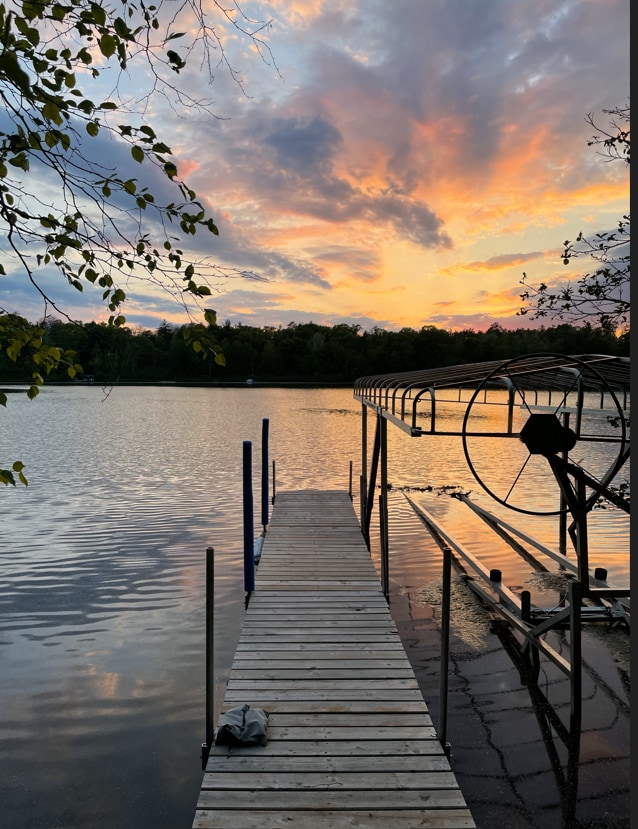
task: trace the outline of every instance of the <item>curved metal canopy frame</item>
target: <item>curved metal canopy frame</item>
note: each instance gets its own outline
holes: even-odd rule
[[[571,579],[565,601],[552,608],[533,608],[528,591],[522,591],[518,608],[516,596],[500,584],[500,570],[494,584],[491,571],[487,582],[484,568],[465,552],[485,586],[470,578],[469,583],[524,639],[520,650],[534,682],[539,678],[541,652],[570,677],[570,734],[580,733],[582,691],[581,636],[583,621],[629,622],[629,589],[608,585],[604,568],[589,572],[587,515],[602,496],[629,513],[629,503],[615,494],[611,483],[629,458],[628,415],[629,411],[630,359],[605,355],[567,355],[543,353],[506,360],[454,366],[426,371],[363,377],[355,382],[354,397],[362,403],[361,527],[368,544],[377,463],[381,465],[380,525],[381,537],[381,571],[384,593],[389,601],[386,428],[389,421],[414,437],[429,435],[458,435],[462,440],[466,461],[474,477],[490,496],[509,509],[532,515],[559,515],[561,553],[546,552],[574,572],[574,564],[564,554],[567,512],[574,519],[569,531],[576,553],[576,579]],[[454,543],[432,519],[414,505],[444,552],[444,582],[449,584],[450,548]],[[570,659],[566,658],[544,639],[548,630],[570,629]],[[377,415],[369,485],[367,479],[367,411]],[[441,665],[448,666],[449,627],[442,636]],[[446,711],[447,667],[441,676],[441,698]],[[442,601],[449,617],[449,588]],[[504,491],[498,489],[509,474]],[[560,506],[555,509],[557,486]]]
[[[461,436],[468,467],[482,488],[498,502],[515,511],[535,515],[556,515],[583,506],[587,512],[601,496],[619,503],[610,485],[630,455],[626,413],[629,407],[630,359],[605,355],[571,355],[540,353],[504,360],[454,366],[425,371],[363,377],[355,382],[354,395],[365,406],[415,437],[438,434]],[[529,508],[530,493],[558,485],[562,500],[559,507]],[[569,476],[584,482],[589,494],[576,498],[567,481]],[[483,450],[495,438],[503,439],[503,455],[486,455]],[[504,465],[512,474],[503,492],[493,483],[502,476]],[[464,414],[450,417],[450,404],[456,404]]]

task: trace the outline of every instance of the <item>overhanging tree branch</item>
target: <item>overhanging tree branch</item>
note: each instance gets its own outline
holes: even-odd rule
[[[225,35],[230,30],[277,71],[264,35],[271,24],[250,19],[236,2],[228,7],[214,0],[206,6],[199,0],[146,4],[144,0],[85,0],[69,3],[60,0],[9,0],[0,6],[0,278],[21,275],[39,292],[46,313],[50,307],[70,319],[46,288],[46,278],[55,272],[78,291],[94,286],[109,313],[109,325],[123,327],[128,285],[138,280],[163,288],[190,313],[197,307],[204,313],[204,323],[192,323],[188,340],[195,351],[223,366],[224,356],[210,333],[216,312],[201,306],[215,289],[214,280],[236,271],[218,266],[208,256],[190,257],[184,252],[188,241],[199,233],[214,240],[219,230],[195,192],[181,179],[170,147],[158,136],[146,117],[153,97],[161,94],[182,117],[186,108],[213,115],[211,100],[197,98],[179,84],[179,76],[195,61],[206,68],[212,83],[214,68],[222,66],[245,93],[243,81],[225,48]],[[71,356],[44,349],[40,328],[0,307],[0,347],[13,361],[28,357],[35,365],[29,395],[34,397],[48,371],[61,363],[68,364],[70,375],[79,370]],[[148,88],[126,93],[125,81],[142,66],[149,81]],[[118,162],[104,164],[100,150],[109,141],[118,154]],[[124,167],[140,165],[140,176],[126,174]],[[173,197],[159,198],[168,182]],[[0,481],[16,483],[10,472]]]
[[[522,284],[526,290],[519,296],[527,304],[519,311],[519,315],[530,315],[533,319],[547,317],[572,322],[593,322],[606,329],[623,332],[630,328],[630,213],[622,215],[615,229],[601,232],[589,237],[580,232],[574,241],[566,240],[563,244],[562,260],[564,265],[570,265],[574,259],[588,257],[596,263],[595,269],[582,275],[574,282],[557,281],[553,283],[529,284],[527,274],[523,274]],[[591,113],[585,119],[597,131],[587,145],[601,147],[602,153],[610,161],[623,161],[628,167],[630,163],[630,107],[602,111],[611,117],[610,128],[602,129],[596,123]]]

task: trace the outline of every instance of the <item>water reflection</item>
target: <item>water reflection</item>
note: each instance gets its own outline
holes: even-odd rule
[[[25,461],[30,487],[3,491],[0,503],[0,645],[2,665],[0,684],[0,793],[4,824],[12,829],[88,827],[127,829],[190,827],[201,778],[199,751],[204,734],[204,551],[209,545],[216,549],[216,610],[215,649],[219,699],[240,627],[243,610],[241,469],[243,440],[252,440],[257,494],[262,418],[270,418],[270,457],[276,461],[276,488],[348,488],[350,460],[355,466],[355,505],[358,509],[357,477],[360,464],[360,409],[348,389],[245,389],[115,388],[106,401],[99,387],[46,388],[35,403],[14,395],[2,417],[0,456]],[[449,437],[411,439],[398,430],[389,430],[390,534],[393,614],[410,595],[412,613],[431,615],[436,604],[430,588],[440,576],[440,559],[401,493],[401,487],[434,487],[427,497],[430,510],[514,583],[524,585],[533,570],[450,498],[435,489],[458,484],[489,509],[495,508],[469,474],[459,441]],[[628,538],[625,525],[610,510],[590,527],[590,544],[603,558],[611,581],[627,583],[629,570]],[[466,651],[488,656],[493,634],[472,621],[475,603],[458,612],[459,632],[473,630],[478,639],[462,644]],[[522,518],[521,525],[555,546],[555,522]],[[433,652],[423,658],[436,674],[439,641],[433,632]],[[464,706],[465,723],[473,721],[470,706]],[[415,638],[423,646],[422,629]]]
[[[579,812],[579,786],[584,792],[584,799],[604,800],[600,779],[594,787],[586,766],[595,765],[600,769],[602,734],[609,733],[613,755],[602,758],[607,761],[623,756],[628,759],[629,745],[623,736],[629,732],[629,707],[625,693],[618,694],[585,660],[582,667],[587,680],[583,692],[584,699],[589,703],[586,707],[587,718],[584,723],[580,708],[565,722],[565,695],[570,693],[569,687],[562,687],[562,694],[556,690],[558,685],[569,686],[569,679],[556,674],[550,682],[551,666],[544,666],[541,686],[534,666],[530,662],[528,653],[523,652],[510,627],[503,623],[495,623],[494,631],[519,672],[521,684],[528,689],[532,710],[536,717],[560,801],[561,826],[565,829],[574,829],[582,824]],[[603,767],[602,774],[613,785],[613,769],[610,776],[607,762]],[[584,771],[581,776],[581,763]]]
[[[452,744],[452,764],[479,826],[514,825],[531,829],[596,825],[616,828],[629,826],[629,635],[621,629],[588,627],[583,636],[583,694],[582,721],[573,720],[570,681],[556,666],[542,658],[538,675],[532,677],[529,663],[522,657],[520,641],[510,649],[511,631],[473,597],[464,579],[452,578],[450,675],[448,736]],[[441,560],[436,543],[424,531],[415,514],[401,558],[391,555],[391,609],[404,633],[409,655],[435,723],[439,726]],[[539,600],[559,599],[565,582],[557,572],[535,573],[530,566],[524,585],[536,592]],[[437,511],[439,520],[465,534],[460,505],[429,494],[421,496],[430,512]],[[552,632],[547,637],[558,653],[569,659],[569,640],[567,632]],[[476,533],[472,550],[486,542]],[[513,567],[504,556],[500,564]]]

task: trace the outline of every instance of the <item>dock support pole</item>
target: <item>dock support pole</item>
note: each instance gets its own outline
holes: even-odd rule
[[[379,509],[380,552],[381,582],[382,591],[387,603],[390,604],[389,591],[389,578],[388,565],[389,559],[388,542],[387,509],[386,496],[380,495],[378,499]]]
[[[569,588],[570,618],[570,653],[571,657],[570,664],[570,695],[571,699],[570,722],[570,731],[574,733],[579,732],[582,720],[582,618],[581,613],[583,593],[582,584],[579,580],[570,583]]]
[[[268,497],[268,475],[269,471],[268,467],[269,451],[269,420],[265,417],[262,421],[262,458],[261,481],[261,506],[262,514],[261,521],[264,534],[266,533],[266,528],[269,522]]]
[[[368,485],[368,492],[365,499],[366,508],[364,518],[361,529],[369,550],[370,548],[370,530],[372,511],[374,503],[374,492],[376,485],[376,480],[380,448],[381,417],[377,415],[377,418],[371,462],[370,473],[370,477]]]
[[[379,499],[381,544],[381,580],[384,595],[389,604],[389,541],[388,518],[388,491],[387,468],[387,420],[380,416],[378,420],[380,447],[381,481],[381,495]]]
[[[253,496],[252,487],[252,441],[243,441],[243,506],[244,528],[244,587],[246,594],[246,607],[254,589],[255,583],[254,538]]]
[[[215,680],[214,673],[214,547],[209,547],[206,551],[206,572],[205,576],[206,604],[205,624],[206,628],[206,658],[205,665],[206,675],[205,679],[206,699],[206,725],[205,732],[206,740],[202,745],[201,759],[202,763],[202,770],[205,770],[208,760],[209,753],[214,739],[214,684]]]
[[[560,494],[559,508],[561,511],[559,515],[559,536],[558,540],[559,546],[559,553],[565,556],[567,553],[567,502],[562,488],[560,488]],[[569,411],[562,414],[562,424],[565,428],[569,428],[570,415]],[[562,458],[566,463],[568,459],[568,452],[562,452]]]
[[[442,548],[443,558],[442,589],[441,622],[440,687],[440,741],[443,749],[448,757],[450,756],[450,745],[447,741],[448,682],[449,668],[450,611],[451,597],[451,565],[452,557],[450,548],[446,546]]]
[[[360,525],[365,537],[365,526],[367,511],[367,412],[366,406],[362,403],[361,410],[362,443],[360,486]],[[369,547],[369,539],[366,535],[366,539]]]

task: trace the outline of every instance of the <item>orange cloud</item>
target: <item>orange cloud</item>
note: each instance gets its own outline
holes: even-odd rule
[[[454,276],[460,272],[464,271],[487,272],[501,271],[513,267],[519,267],[524,265],[528,262],[545,257],[547,252],[536,251],[528,253],[519,253],[503,254],[495,256],[483,261],[477,261],[459,264],[448,268],[443,268],[440,272],[450,276]]]

